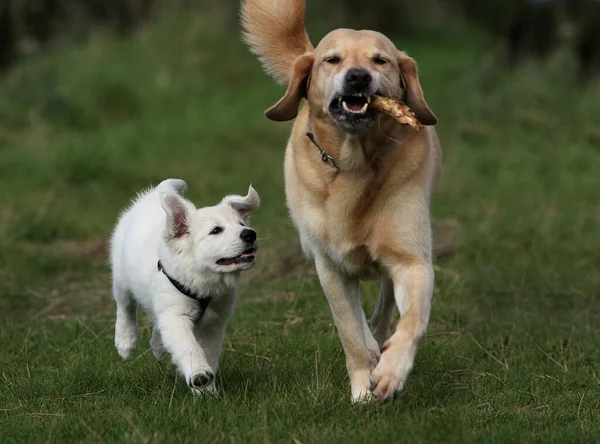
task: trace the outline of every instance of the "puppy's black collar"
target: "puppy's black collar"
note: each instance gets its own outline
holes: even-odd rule
[[[201,296],[194,292],[186,286],[180,282],[170,276],[165,270],[160,260],[159,260],[157,264],[158,271],[162,272],[176,289],[181,293],[190,298],[198,301],[200,309],[200,317],[201,317],[212,299],[212,296]]]
[[[340,170],[333,158],[329,155],[320,147],[315,138],[313,133],[309,131],[306,135],[314,145],[315,145],[319,152],[321,156],[321,160],[326,163],[333,167],[336,171],[340,171]]]

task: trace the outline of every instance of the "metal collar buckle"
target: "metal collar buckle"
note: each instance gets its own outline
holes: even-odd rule
[[[306,135],[314,145],[315,145],[319,152],[321,156],[321,160],[326,163],[330,164],[336,171],[340,171],[339,167],[338,167],[333,158],[329,155],[320,147],[315,138],[313,133],[311,132],[307,132]]]

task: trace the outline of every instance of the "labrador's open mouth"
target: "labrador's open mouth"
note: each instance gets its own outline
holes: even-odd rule
[[[249,263],[253,262],[255,260],[255,256],[256,248],[250,248],[245,250],[239,255],[235,257],[231,258],[223,258],[219,259],[216,263],[224,266],[229,265]]]
[[[335,97],[331,102],[329,106],[329,112],[335,120],[349,124],[352,126],[367,126],[374,122],[377,116],[377,111],[370,106],[371,96],[362,94],[355,94],[351,95],[340,95]]]

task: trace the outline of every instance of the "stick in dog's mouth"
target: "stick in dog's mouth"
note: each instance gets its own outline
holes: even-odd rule
[[[406,104],[399,100],[378,95],[374,95],[354,94],[355,95],[341,95],[336,97],[330,104],[330,111],[334,114],[344,114],[351,118],[370,117],[374,117],[373,112],[375,111],[390,115],[397,121],[402,124],[406,124],[419,131],[422,127],[421,123],[417,120],[413,112]]]
[[[421,129],[422,127],[421,123],[417,120],[413,111],[403,102],[396,99],[373,95],[369,105],[376,110],[390,115],[397,121],[402,124],[407,124],[417,131]]]
[[[255,256],[256,248],[252,247],[243,251],[240,255],[232,258],[222,258],[215,262],[219,265],[230,265],[243,263],[247,263],[251,262],[255,260]]]

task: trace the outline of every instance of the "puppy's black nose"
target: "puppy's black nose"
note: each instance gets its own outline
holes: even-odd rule
[[[240,238],[244,241],[248,243],[252,243],[256,240],[257,236],[256,232],[254,230],[250,229],[245,229],[240,233]]]
[[[345,78],[345,82],[348,87],[357,92],[361,92],[367,88],[372,80],[372,76],[367,70],[360,68],[352,68],[347,71]]]

